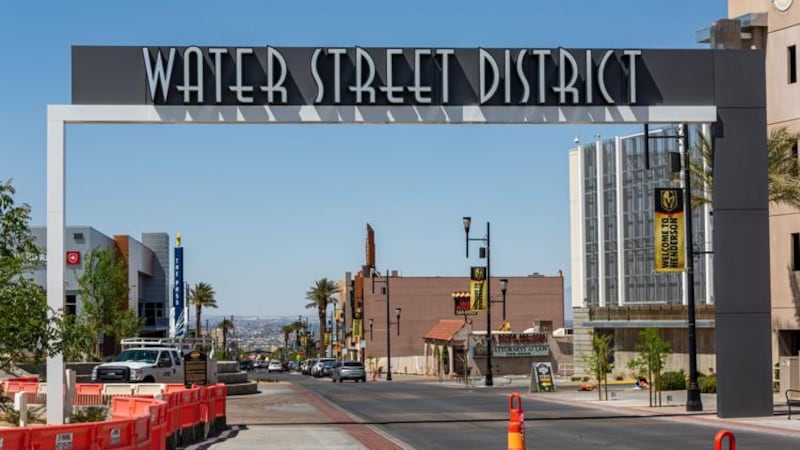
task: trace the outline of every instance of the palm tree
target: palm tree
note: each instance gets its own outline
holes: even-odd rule
[[[793,149],[800,139],[800,133],[791,132],[782,127],[771,130],[768,141],[768,197],[770,203],[785,204],[800,209],[800,168],[796,154],[793,154]],[[692,194],[692,208],[712,202],[713,172],[713,147],[707,138],[698,132],[698,150],[703,160],[692,160],[690,164],[690,170],[692,177],[692,184],[697,187]],[[703,195],[704,189],[707,195]]]
[[[227,359],[227,336],[229,331],[235,327],[232,321],[226,318],[218,324],[217,328],[222,329],[222,336],[223,340],[222,345],[223,356]]]
[[[196,337],[201,337],[201,328],[200,330],[202,308],[217,308],[214,289],[209,283],[203,282],[199,282],[194,287],[189,289],[189,302],[195,305],[196,309]]]
[[[290,334],[295,331],[294,324],[290,324],[282,327],[281,331],[282,330],[284,338],[284,344],[283,353],[284,359],[287,359],[288,351],[288,343]]]
[[[320,326],[319,355],[324,355],[325,346],[326,324],[326,311],[329,302],[333,300],[333,296],[338,292],[338,287],[335,282],[324,278],[316,281],[315,285],[306,293],[306,299],[310,301],[305,308],[317,308]]]

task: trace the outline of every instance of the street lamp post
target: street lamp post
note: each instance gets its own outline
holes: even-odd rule
[[[685,230],[687,253],[686,263],[687,279],[688,338],[689,362],[689,383],[687,389],[686,411],[702,411],[702,402],[698,384],[697,361],[696,334],[695,299],[694,286],[694,257],[692,220],[690,158],[690,153],[688,137],[688,127],[685,123],[680,126],[683,141],[685,206],[686,225]]]
[[[391,368],[391,342],[390,323],[391,325],[390,316],[390,276],[388,268],[382,282],[385,285],[383,289],[386,296],[386,334],[387,356],[387,372],[386,381],[392,381]],[[375,275],[381,276],[375,270],[372,274],[373,290],[374,291]]]
[[[499,282],[502,295],[502,303],[503,307],[502,314],[502,318],[505,325],[506,317],[506,296],[508,281],[508,279],[500,279]]]
[[[486,234],[485,238],[470,238],[469,233],[471,222],[471,217],[462,217],[465,232],[466,256],[468,259],[469,251],[469,241],[479,241],[485,243],[485,250],[481,247],[480,255],[486,259],[486,267],[487,298],[486,301],[487,309],[486,313],[487,323],[487,345],[485,386],[493,386],[492,363],[492,356],[493,350],[492,346],[491,321],[491,283],[490,260],[490,224],[487,220],[486,227]]]

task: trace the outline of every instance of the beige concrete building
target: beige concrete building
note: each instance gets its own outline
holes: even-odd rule
[[[800,132],[800,83],[798,71],[798,46],[800,42],[800,2],[789,0],[728,0],[729,19],[716,22],[708,29],[698,32],[698,41],[711,43],[712,48],[766,48],[767,121],[769,130],[784,127],[793,132]],[[780,356],[797,356],[800,348],[800,211],[786,205],[770,204],[770,265],[773,339],[772,348],[773,361],[777,362]],[[797,158],[797,144],[792,151]]]

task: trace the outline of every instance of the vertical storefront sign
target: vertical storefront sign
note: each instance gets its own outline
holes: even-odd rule
[[[179,246],[174,249],[174,274],[173,297],[173,302],[172,306],[173,312],[174,324],[173,328],[174,332],[174,337],[184,337],[186,334],[186,320],[184,308],[184,292],[183,269],[183,249],[180,245],[180,239],[178,242]]]
[[[474,311],[486,310],[487,306],[487,301],[486,266],[472,266],[470,274],[470,309]]]
[[[679,272],[685,269],[685,234],[684,230],[685,222],[683,195],[682,189],[670,188],[656,188],[654,197],[655,215],[654,219],[655,267],[655,272]]]

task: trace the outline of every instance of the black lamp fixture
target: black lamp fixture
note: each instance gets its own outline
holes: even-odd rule
[[[499,280],[501,292],[502,294],[502,301],[503,309],[502,316],[504,323],[506,320],[506,295],[508,283],[508,279],[503,278]]]
[[[369,322],[370,339],[372,342],[373,338],[373,320],[371,317],[368,322]]]
[[[400,322],[401,312],[402,308],[398,307],[395,308],[396,320],[397,334],[399,337],[400,333]]]

